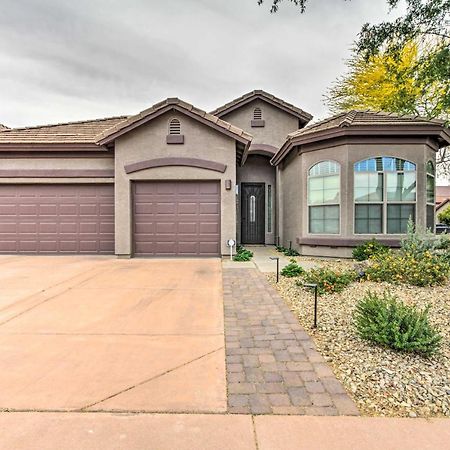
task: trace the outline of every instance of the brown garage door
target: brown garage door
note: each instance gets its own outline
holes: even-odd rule
[[[173,182],[134,182],[134,255],[175,256],[218,256],[220,252],[220,183],[212,181],[189,181]]]
[[[114,253],[114,189],[112,185],[0,185],[0,253],[17,253],[48,254],[53,253],[72,254],[76,253],[93,254],[109,254]]]

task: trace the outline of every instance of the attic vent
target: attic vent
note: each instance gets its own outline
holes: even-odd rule
[[[261,108],[257,107],[253,110],[253,119],[251,122],[251,126],[254,127],[263,127],[265,126],[265,122],[262,118],[262,112]]]
[[[175,118],[171,120],[169,124],[169,135],[180,135],[181,133],[181,124],[179,120]]]
[[[168,144],[183,144],[184,142],[184,135],[181,134],[181,124],[179,119],[175,118],[174,118],[169,121],[168,134],[166,138],[167,145]]]

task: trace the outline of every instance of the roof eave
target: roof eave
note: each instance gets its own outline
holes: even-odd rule
[[[220,117],[229,113],[255,100],[255,99],[259,99],[268,103],[296,117],[301,120],[306,124],[314,117],[308,112],[302,110],[301,112],[291,108],[288,106],[274,100],[260,93],[256,93],[253,95],[239,100],[235,103],[225,105],[214,110],[210,114]]]
[[[114,127],[106,132],[98,136],[96,142],[99,145],[109,144],[119,137],[149,121],[171,110],[175,110],[205,124],[216,130],[229,136],[247,146],[249,145],[252,139],[250,135],[247,136],[238,134],[231,130],[217,124],[205,118],[189,109],[184,107],[177,103],[168,102],[168,103],[155,110],[148,114],[143,115],[143,113],[136,115],[136,119],[130,118],[131,122],[118,127]]]
[[[377,136],[381,133],[385,136],[402,136],[406,135],[419,136],[432,136],[436,137],[440,148],[450,144],[450,130],[435,123],[425,123],[421,124],[383,125],[358,125],[347,127],[336,127],[325,130],[289,137],[277,153],[271,160],[271,164],[276,166],[281,163],[293,147],[336,138],[350,136]]]

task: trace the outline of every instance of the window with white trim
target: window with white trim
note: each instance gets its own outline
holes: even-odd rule
[[[434,165],[432,161],[428,161],[426,165],[426,194],[427,198],[426,213],[426,227],[434,233],[435,227],[435,169]]]
[[[170,120],[169,125],[169,135],[180,135],[181,133],[181,124],[179,119],[175,118],[174,118]]]
[[[339,234],[340,228],[340,165],[334,161],[328,160],[317,163],[310,168],[308,174],[308,204],[309,226],[309,233],[314,234]]]
[[[361,161],[354,164],[355,234],[403,234],[407,232],[407,224],[410,217],[415,222],[416,200],[416,165],[412,162],[397,158],[389,157],[377,157]]]

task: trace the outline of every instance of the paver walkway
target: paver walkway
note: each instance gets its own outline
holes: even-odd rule
[[[223,274],[227,377],[228,395],[228,411],[232,413],[326,415],[357,415],[358,411],[355,405],[322,357],[316,350],[311,338],[298,323],[288,307],[267,281],[264,275],[256,269],[235,269],[225,268]]]

